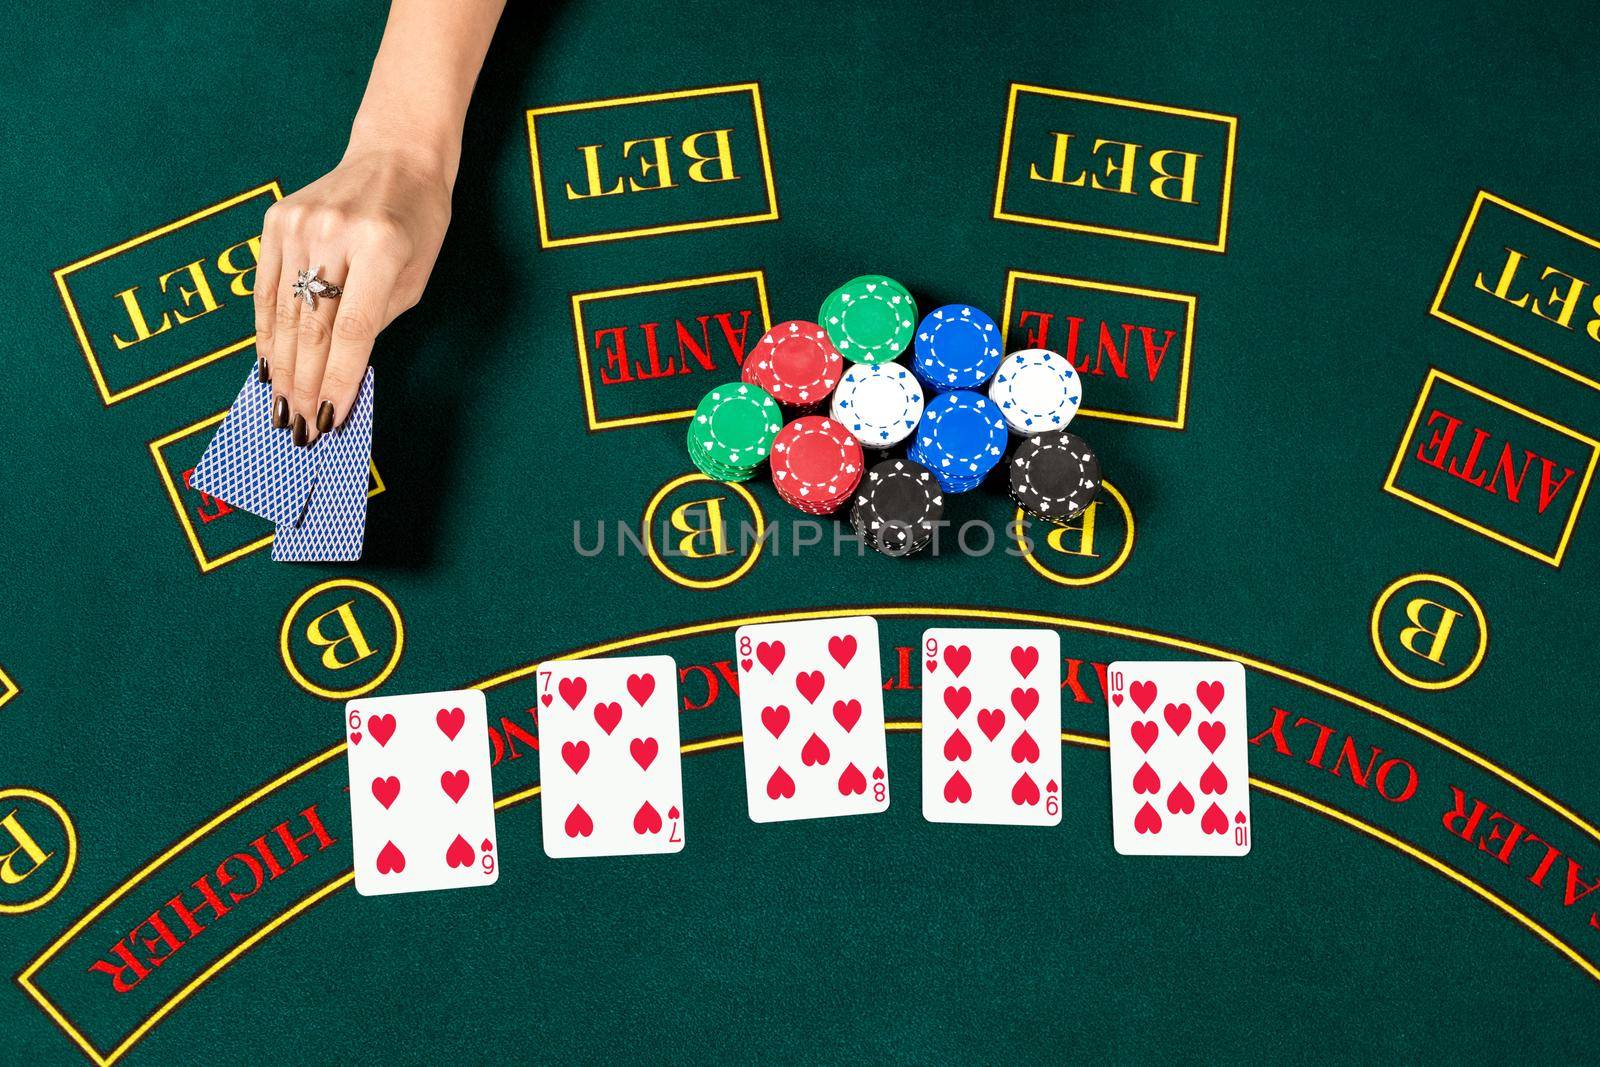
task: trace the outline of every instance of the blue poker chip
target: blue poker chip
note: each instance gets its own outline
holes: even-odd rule
[[[935,309],[922,319],[915,335],[912,368],[919,380],[935,391],[978,388],[994,374],[1001,362],[1001,335],[993,319],[981,310],[966,304],[951,304]]]
[[[927,404],[907,456],[932,470],[946,493],[964,492],[976,487],[999,462],[1008,439],[1007,425],[997,405],[985,396],[964,389],[943,393]]]

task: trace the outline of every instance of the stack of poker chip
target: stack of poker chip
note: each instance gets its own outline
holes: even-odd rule
[[[921,464],[906,459],[888,459],[872,467],[859,486],[850,514],[850,521],[858,536],[878,552],[890,556],[907,556],[920,551],[930,543],[943,514],[943,494],[935,475]]]
[[[761,387],[781,404],[801,410],[813,409],[822,403],[839,382],[843,366],[842,357],[820,324],[798,320],[776,324],[764,334],[744,361],[741,378],[744,382]]]
[[[913,375],[901,364],[892,362],[883,364],[854,364],[843,374],[833,395],[830,413],[833,419],[845,425],[864,448],[887,449],[902,442],[912,434],[923,414],[925,402],[923,390]]]
[[[973,490],[999,462],[1008,439],[1006,424],[997,404],[981,394],[964,389],[941,394],[927,405],[906,457],[932,470],[944,493],[951,494]]]
[[[834,346],[844,358],[857,363],[877,364],[892,361],[903,353],[911,341],[916,321],[916,303],[904,286],[892,279],[881,275],[862,275],[845,283],[827,297],[821,307],[819,318]]]
[[[1082,381],[1069,360],[1057,353],[1043,349],[1026,349],[1008,355],[1000,364],[989,390],[989,397],[998,405],[1007,424],[1013,432],[1025,436],[1064,429],[1078,411],[1082,396]]]
[[[1052,523],[1064,523],[1079,515],[1094,501],[1102,482],[1099,461],[1092,448],[1081,438],[1067,431],[1053,431],[1029,437],[1018,446],[1011,460],[1009,472],[1009,494],[1027,514]]]
[[[935,309],[923,319],[916,332],[912,368],[917,377],[931,390],[941,392],[960,389],[977,389],[993,375],[1001,364],[1001,337],[994,320],[982,311],[967,304],[952,304]]]
[[[781,426],[781,411],[773,397],[758,386],[740,382],[717,386],[702,399],[689,423],[687,434],[688,453],[696,468],[713,479],[731,482],[748,481],[768,456]]]
[[[863,455],[859,442],[842,424],[830,418],[814,415],[798,418],[781,428],[771,446],[771,467],[774,486],[780,497],[792,506],[809,514],[824,515],[833,513],[851,497],[862,477]]]

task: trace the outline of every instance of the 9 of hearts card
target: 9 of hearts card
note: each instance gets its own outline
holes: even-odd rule
[[[1059,634],[1049,629],[979,629],[933,628],[923,634],[922,734],[923,814],[927,821],[1045,826],[1059,825],[1062,809],[1061,697],[1062,667]]]
[[[1122,855],[1242,856],[1250,852],[1251,838],[1245,672],[1238,662],[1117,662],[1108,665],[1107,682],[1114,845]]]

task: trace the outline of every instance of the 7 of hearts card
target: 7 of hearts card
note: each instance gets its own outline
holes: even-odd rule
[[[1241,664],[1229,661],[1183,662],[1117,662],[1107,667],[1111,789],[1115,849],[1122,855],[1243,856],[1250,851],[1251,837],[1245,673]]]
[[[682,851],[685,841],[676,663],[669,655],[546,661],[537,667],[540,774],[544,849],[552,859],[671,853]]]

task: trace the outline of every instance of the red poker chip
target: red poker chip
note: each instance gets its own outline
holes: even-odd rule
[[[772,445],[770,461],[775,488],[784,500],[799,509],[814,514],[827,514],[838,509],[854,492],[862,477],[863,455],[859,442],[842,424],[823,416],[804,416],[790,422],[779,431]]]
[[[741,377],[746,383],[761,386],[781,403],[794,407],[811,407],[823,402],[837,385],[843,372],[843,359],[820,324],[800,320],[792,320],[775,325],[762,336],[744,362]]]

